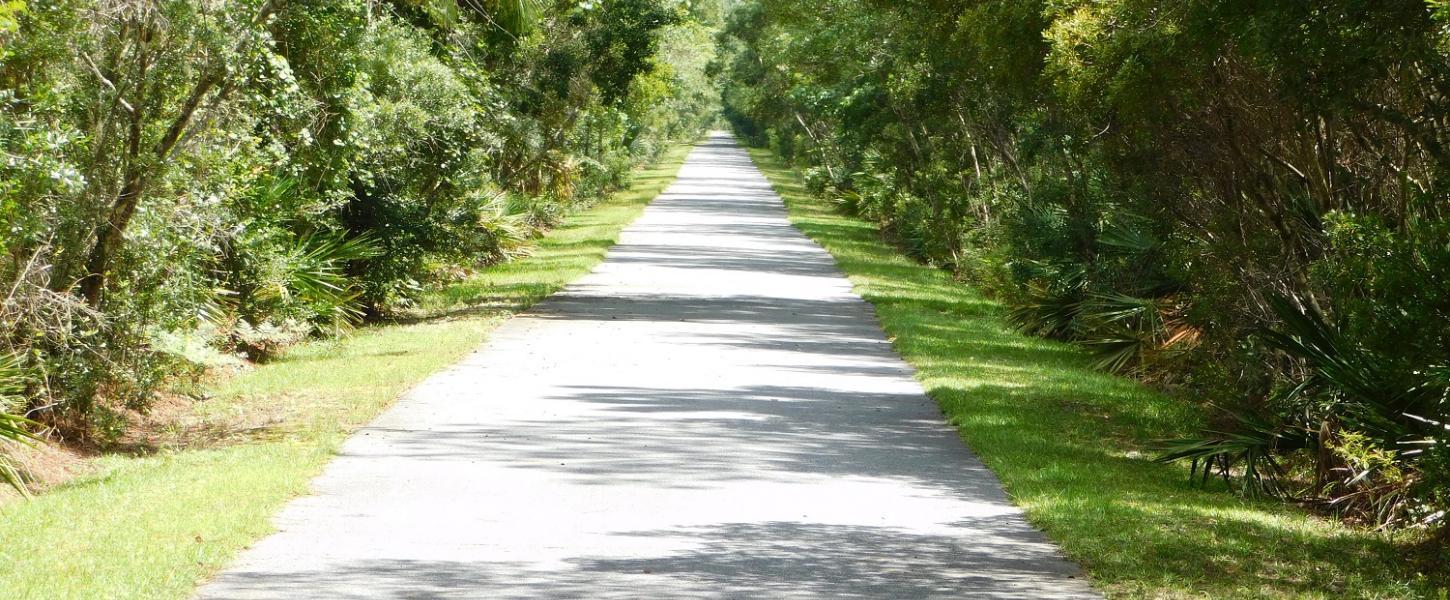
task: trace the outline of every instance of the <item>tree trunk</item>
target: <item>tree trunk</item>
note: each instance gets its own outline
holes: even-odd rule
[[[134,214],[140,199],[146,187],[144,179],[138,176],[129,177],[119,194],[109,216],[97,229],[96,240],[89,257],[86,268],[87,275],[80,282],[80,293],[90,307],[96,308],[100,306],[103,291],[109,278],[108,270],[115,254],[119,250],[124,239],[124,232]]]
[[[80,294],[92,308],[99,308],[108,282],[111,264],[124,241],[124,234],[152,178],[156,176],[158,171],[166,168],[166,163],[191,126],[199,108],[208,95],[228,78],[228,68],[223,64],[217,64],[204,70],[163,135],[152,148],[151,154],[155,161],[152,165],[143,165],[139,146],[141,121],[145,115],[133,114],[127,173],[122,187],[116,195],[106,218],[97,228],[94,235],[95,240],[86,263],[86,274],[79,284]],[[254,27],[264,22],[277,8],[278,3],[270,0],[263,3],[251,21]],[[244,34],[232,51],[239,54],[251,41],[251,36]],[[230,90],[230,86],[224,86],[218,94],[224,95]],[[136,102],[137,111],[145,102]]]

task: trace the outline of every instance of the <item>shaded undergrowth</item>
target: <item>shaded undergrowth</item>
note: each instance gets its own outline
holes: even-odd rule
[[[751,155],[786,201],[793,224],[832,253],[859,293],[872,304],[895,349],[918,370],[918,377],[971,448],[999,475],[1012,499],[1028,511],[1030,519],[1089,571],[1098,586],[1113,597],[1327,597],[1392,598],[1434,596],[1446,585],[1445,576],[1420,573],[1428,564],[1405,556],[1406,548],[1385,536],[1321,519],[1290,506],[1240,498],[1221,490],[1191,487],[1184,467],[1152,462],[1154,441],[1200,430],[1203,414],[1192,404],[1163,396],[1132,381],[1093,370],[1085,354],[1068,345],[1017,333],[1007,325],[1002,308],[941,270],[913,262],[886,244],[872,224],[841,214],[831,202],[807,194],[798,175],[768,151],[752,150]]]

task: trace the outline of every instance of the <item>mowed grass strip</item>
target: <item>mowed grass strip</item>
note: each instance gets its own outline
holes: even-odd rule
[[[349,432],[371,420],[410,387],[479,346],[496,325],[594,268],[620,233],[674,178],[690,148],[673,148],[655,166],[636,172],[632,187],[574,215],[539,240],[531,256],[487,269],[466,281],[438,292],[424,302],[424,315],[415,323],[362,328],[344,339],[306,344],[278,360],[216,385],[188,427],[206,431],[208,422],[223,430],[234,423],[254,423],[243,431],[218,431],[221,441],[204,448],[173,448],[143,457],[116,455],[101,458],[95,473],[30,500],[13,500],[0,507],[0,596],[7,598],[184,598],[249,544],[273,530],[269,518],[289,499],[306,492],[309,480],[319,473]]]
[[[1115,598],[1387,598],[1440,597],[1445,574],[1425,575],[1386,537],[1319,518],[1280,503],[1244,500],[1221,490],[1202,490],[1189,485],[1186,467],[1152,462],[1153,441],[1198,432],[1204,415],[1189,403],[1168,398],[1132,381],[1093,370],[1084,354],[1068,344],[1017,334],[1004,322],[1004,309],[941,270],[918,264],[894,250],[871,224],[839,213],[831,203],[807,194],[798,175],[769,151],[751,150],[751,155],[786,201],[793,224],[829,251],[876,313],[898,352],[917,369],[919,379],[969,445],[1001,479],[1012,499],[1074,559],[1085,567],[1100,590]]]

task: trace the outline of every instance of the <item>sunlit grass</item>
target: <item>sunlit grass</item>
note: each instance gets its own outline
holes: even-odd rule
[[[210,398],[196,407],[194,429],[216,429],[218,442],[207,447],[164,448],[149,457],[115,455],[102,458],[95,473],[28,501],[16,500],[0,505],[0,594],[7,598],[185,598],[197,583],[224,566],[241,549],[272,530],[269,519],[287,500],[306,491],[308,481],[320,471],[348,432],[372,419],[409,387],[475,349],[499,322],[540,300],[598,264],[619,233],[674,178],[689,148],[671,150],[655,167],[637,172],[630,189],[570,218],[539,241],[532,256],[488,269],[427,299],[416,323],[364,328],[341,340],[312,343],[294,350],[282,359],[215,385]]]
[[[917,264],[892,249],[870,224],[839,214],[830,203],[806,194],[798,176],[767,151],[752,150],[752,156],[786,200],[794,224],[832,253],[859,293],[871,303],[899,353],[918,370],[918,377],[971,448],[999,475],[1013,500],[1073,558],[1087,569],[1098,587],[1114,598],[1238,597],[1379,598],[1437,597],[1445,576],[1423,576],[1399,547],[1381,535],[1340,525],[1278,503],[1248,501],[1219,490],[1201,490],[1188,485],[1185,467],[1152,463],[1152,441],[1197,431],[1203,417],[1191,404],[1159,395],[1129,380],[1093,371],[1082,354],[1071,346],[1015,333],[1005,324],[1002,308],[940,270]]]

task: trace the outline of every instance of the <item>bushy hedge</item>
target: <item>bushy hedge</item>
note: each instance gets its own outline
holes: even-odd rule
[[[420,291],[476,266],[506,259],[569,209],[624,185],[633,166],[702,131],[718,101],[704,73],[708,43],[691,48],[716,25],[695,6],[670,0],[498,0],[475,2],[436,0],[16,1],[0,2],[0,284],[0,358],[6,362],[2,408],[23,413],[71,437],[102,437],[116,433],[118,408],[144,409],[161,382],[206,368],[207,352],[266,360],[300,340],[407,310]]]
[[[1383,527],[1440,526],[1446,511],[1450,370],[1450,127],[1450,38],[1443,3],[1418,0],[1243,3],[1200,0],[972,0],[880,2],[783,0],[746,2],[733,14],[721,40],[725,112],[739,132],[797,162],[817,190],[871,220],[917,258],[958,271],[1001,298],[1023,330],[1081,342],[1104,368],[1141,377],[1212,408],[1214,427],[1168,445],[1164,458],[1190,460],[1199,473],[1229,476],[1240,490],[1319,502],[1339,513]]]

